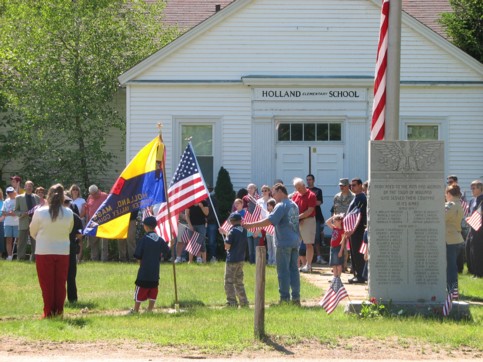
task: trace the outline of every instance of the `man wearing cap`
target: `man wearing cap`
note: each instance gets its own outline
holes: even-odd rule
[[[17,260],[24,260],[26,255],[27,241],[30,234],[29,226],[32,218],[35,206],[41,203],[39,196],[33,193],[34,189],[34,183],[30,180],[25,182],[25,193],[16,196],[15,211],[16,214],[19,218],[19,233],[17,249]],[[30,261],[35,261],[35,241],[33,237],[30,237],[31,247]]]
[[[10,181],[11,185],[14,189],[16,191],[17,195],[23,194],[25,191],[21,186],[22,178],[19,176],[15,175],[15,176],[10,177]]]
[[[272,196],[277,202],[275,207],[268,217],[257,222],[242,224],[246,228],[257,228],[271,225],[275,225],[276,255],[276,261],[279,286],[280,302],[285,303],[290,301],[290,288],[292,296],[292,303],[300,306],[300,276],[298,268],[298,251],[300,244],[299,221],[299,210],[297,204],[288,198],[288,193],[286,187],[282,184],[277,183],[272,188]]]
[[[97,186],[93,184],[89,188],[89,195],[86,202],[85,207],[85,212],[87,221],[89,221],[94,215],[97,210],[104,201],[108,196],[106,193],[101,191]],[[99,248],[101,248],[101,254],[100,258],[102,262],[108,261],[108,240],[94,236],[88,236],[88,243],[90,247],[91,251],[91,261],[99,261]]]
[[[350,184],[348,178],[341,178],[339,181],[340,192],[335,195],[333,199],[332,215],[341,214],[341,213],[345,214],[348,209],[350,204],[355,196],[351,191],[349,187]]]

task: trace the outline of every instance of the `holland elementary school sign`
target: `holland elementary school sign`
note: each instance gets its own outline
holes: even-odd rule
[[[287,101],[288,100],[315,101],[367,101],[367,89],[363,88],[358,88],[356,89],[352,88],[348,89],[344,88],[258,88],[254,90],[254,100],[268,100],[272,101],[281,100]]]

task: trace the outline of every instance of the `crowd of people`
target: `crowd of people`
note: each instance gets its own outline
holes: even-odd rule
[[[320,206],[324,203],[322,189],[315,187],[315,177],[309,173],[304,180],[298,177],[293,180],[294,193],[289,194],[282,180],[277,180],[273,186],[263,185],[259,196],[257,186],[252,183],[237,193],[229,219],[230,229],[219,228],[214,197],[189,207],[181,216],[186,227],[202,235],[201,246],[196,256],[186,252],[186,243],[179,236],[168,250],[160,238],[155,235],[156,219],[152,217],[141,217],[141,210],[131,213],[127,239],[118,240],[119,261],[131,261],[144,258],[154,250],[161,251],[138,272],[134,312],[138,312],[141,301],[150,299],[149,310],[153,307],[158,285],[160,254],[176,263],[185,261],[203,263],[217,261],[217,228],[222,235],[226,253],[225,288],[228,306],[248,305],[243,282],[243,266],[244,262],[255,263],[256,246],[265,246],[267,250],[267,264],[276,266],[281,303],[300,304],[300,273],[311,273],[313,263],[327,264],[323,254],[325,248],[324,225],[331,229],[329,263],[335,277],[340,277],[343,271],[347,271],[349,258],[353,276],[348,283],[367,283],[367,255],[360,252],[362,243],[367,243],[367,197],[368,183],[358,178],[338,180],[340,190],[334,197],[330,216],[326,222]],[[75,280],[77,264],[82,260],[83,241],[82,228],[108,196],[95,185],[89,187],[87,200],[82,197],[81,189],[75,183],[67,191],[59,184],[50,187],[47,193],[43,187],[36,187],[30,179],[23,184],[20,176],[12,176],[4,198],[0,188],[0,252],[7,261],[13,261],[15,250],[17,259],[35,261],[44,302],[44,317],[62,314],[65,297],[72,303],[77,302],[77,290]],[[483,228],[476,230],[466,225],[465,216],[481,211],[483,198],[483,185],[479,179],[471,183],[472,198],[468,203],[458,185],[456,176],[452,175],[447,178],[445,213],[446,225],[447,273],[448,290],[457,289],[458,273],[462,271],[462,260],[466,259],[468,271],[476,277],[483,277]],[[109,240],[88,235],[87,240],[91,260],[104,262],[109,260]],[[360,214],[359,222],[353,230],[344,230],[342,219],[356,209]],[[256,214],[256,207],[261,211],[258,220],[245,220],[246,214]],[[140,224],[144,229],[142,235],[138,234]],[[274,230],[268,233],[270,225]]]

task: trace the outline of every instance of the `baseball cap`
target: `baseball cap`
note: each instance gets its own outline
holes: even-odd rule
[[[10,186],[6,188],[6,192],[9,193],[14,192],[15,191],[13,187]]]
[[[341,178],[339,181],[339,186],[348,186],[349,184],[349,180],[346,178]]]
[[[234,212],[230,214],[229,219],[235,221],[241,221],[242,219],[241,215],[239,213],[235,212]]]
[[[18,182],[21,182],[22,180],[23,179],[19,176],[15,175],[16,176],[12,176],[11,175],[10,180],[14,180]]]
[[[157,226],[157,222],[155,217],[153,216],[148,216],[143,220],[143,224],[149,227],[153,228]]]

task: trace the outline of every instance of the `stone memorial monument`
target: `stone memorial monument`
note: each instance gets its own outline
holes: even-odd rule
[[[446,297],[446,261],[444,200],[444,145],[442,141],[371,141],[370,146],[370,179],[368,208],[369,256],[369,296],[387,302],[421,304],[442,304]]]

